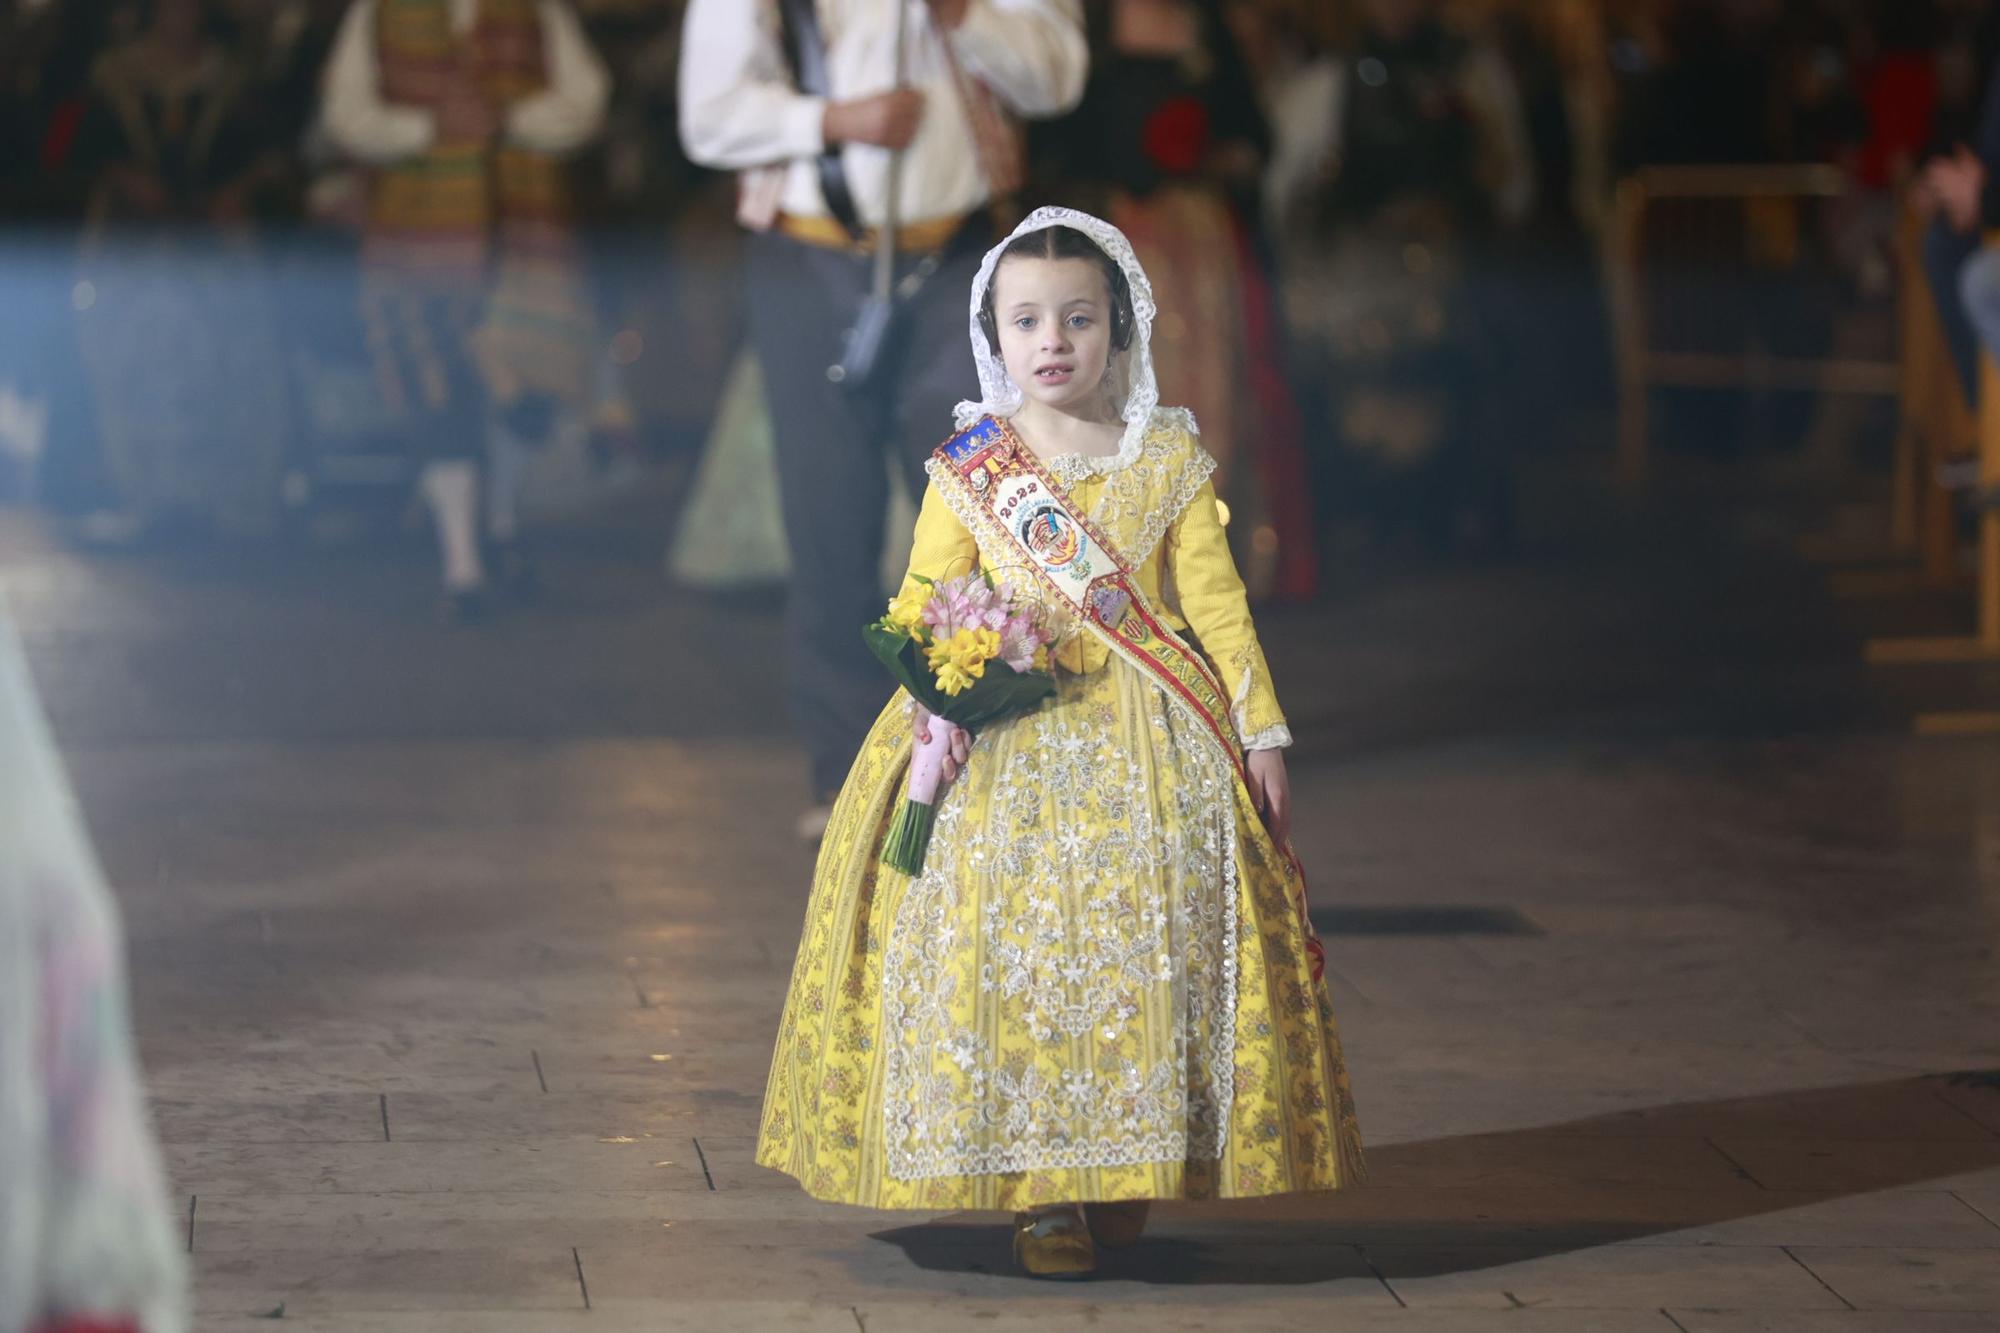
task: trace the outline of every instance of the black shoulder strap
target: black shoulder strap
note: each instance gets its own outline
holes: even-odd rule
[[[815,0],[777,0],[786,55],[799,90],[809,95],[830,98],[832,93],[824,40],[819,26]],[[830,145],[819,157],[817,162],[822,192],[829,212],[850,235],[860,240],[864,233],[846,175],[839,145]]]

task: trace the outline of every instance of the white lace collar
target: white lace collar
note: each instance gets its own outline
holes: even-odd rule
[[[1161,433],[1185,432],[1190,435],[1199,435],[1191,412],[1186,409],[1156,407],[1148,420],[1127,423],[1118,451],[1101,455],[1072,452],[1035,457],[1056,479],[1067,485],[1094,478],[1110,476],[1127,470],[1143,457],[1147,440]],[[997,418],[1020,448],[1032,451],[1011,422]]]
[[[1106,476],[1125,470],[1141,457],[1144,439],[1150,427],[1149,423],[1127,423],[1118,451],[1101,455],[1072,452],[1048,456],[1041,461],[1057,479],[1068,485],[1092,478]]]

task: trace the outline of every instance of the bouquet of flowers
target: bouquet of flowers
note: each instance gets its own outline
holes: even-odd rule
[[[887,615],[863,629],[869,648],[910,695],[931,714],[975,734],[984,726],[1034,706],[1055,690],[1045,651],[1054,637],[1039,606],[1011,587],[996,583],[989,572],[980,571],[937,582],[912,575],[915,585],[890,603]],[[883,853],[883,863],[912,877],[921,871],[935,820],[935,803],[949,743],[945,728],[934,728],[930,742],[918,744],[913,755],[908,793],[892,822]]]

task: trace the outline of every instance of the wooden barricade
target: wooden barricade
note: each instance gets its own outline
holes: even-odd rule
[[[1899,299],[1899,337],[1903,370],[1902,400],[1892,507],[1892,532],[1908,539],[1921,558],[1923,581],[1933,585],[1951,583],[1959,577],[1954,496],[1937,480],[1943,467],[1972,449],[1979,429],[1956,369],[1920,254],[1925,223],[1914,208],[1907,209],[1898,235]]]
[[[1863,596],[1910,593],[1960,582],[1955,496],[1940,480],[1946,464],[1966,456],[1975,446],[1978,426],[1953,360],[1921,257],[1927,221],[1913,204],[1900,208],[1894,244],[1899,412],[1892,461],[1886,545],[1857,549],[1834,540],[1801,539],[1800,556],[1819,563],[1878,566],[1836,571],[1831,585],[1836,595]]]
[[[1784,389],[1894,396],[1902,390],[1903,367],[1895,360],[1778,355],[1753,345],[1741,350],[1715,351],[1685,346],[1659,346],[1648,265],[1658,251],[1674,244],[1673,228],[1663,238],[1648,225],[1655,217],[1671,220],[1674,205],[1710,205],[1708,219],[1687,226],[1712,242],[1716,228],[1712,205],[1737,205],[1739,235],[1723,238],[1748,258],[1781,268],[1798,246],[1800,208],[1807,201],[1838,197],[1848,188],[1843,173],[1829,165],[1646,167],[1626,178],[1618,188],[1606,248],[1606,286],[1612,310],[1619,396],[1619,472],[1626,485],[1638,485],[1650,468],[1649,392],[1655,388],[1716,388],[1752,391]]]
[[[1953,580],[1957,577],[1959,548],[1955,499],[1935,482],[1938,467],[1948,458],[1963,455],[1957,444],[1971,435],[1977,455],[1977,536],[1974,566],[1974,628],[1970,635],[1873,640],[1866,647],[1867,660],[1879,664],[2000,662],[2000,368],[1990,347],[1980,350],[1979,405],[1968,432],[1963,395],[1927,289],[1920,277],[1916,285],[1924,303],[1909,313],[1917,327],[1906,330],[1906,337],[1925,363],[1910,366],[1904,423],[1922,439],[1921,457],[1928,476],[1920,483],[1925,501],[1919,514],[1925,571],[1936,579]],[[2000,711],[1972,711],[1921,713],[1914,723],[1918,734],[1947,736],[2000,733]],[[2000,233],[1987,233],[1986,245],[2000,244]]]
[[[1843,194],[1848,184],[1839,169],[1825,166],[1646,167],[1620,184],[1605,248],[1606,282],[1613,317],[1620,411],[1618,468],[1627,486],[1643,482],[1650,465],[1649,393],[1656,388],[1787,390],[1896,396],[1901,409],[1893,466],[1888,533],[1892,547],[1918,558],[1917,577],[1900,582],[1946,587],[1962,579],[1957,497],[1940,482],[1944,465],[1977,450],[1980,506],[1975,574],[1975,629],[1970,635],[1871,641],[1866,658],[1874,663],[2000,662],[2000,363],[1983,351],[1978,410],[1967,404],[1922,264],[1923,219],[1907,208],[1899,222],[1896,255],[1898,345],[1894,360],[1773,353],[1750,338],[1718,349],[1662,339],[1652,268],[1675,241],[1676,227],[1699,232],[1701,223],[1680,223],[1670,213],[1679,204],[1694,219],[1706,205],[1708,253],[1745,264],[1745,273],[1782,274],[1796,256],[1804,207]],[[1918,731],[1934,734],[2000,731],[2000,713],[1929,714],[1918,719]],[[1737,233],[1716,241],[1717,216],[1727,218]]]
[[[1971,635],[1873,640],[1867,647],[1867,660],[1879,664],[2000,661],[2000,369],[1991,350],[1983,349],[1980,356],[1981,375],[1976,426],[1979,507],[1974,575],[1975,597],[1975,629]],[[1955,570],[1957,551],[1956,525],[1948,509],[1943,527],[1943,557],[1949,570]],[[1947,359],[1940,373],[1948,379],[1954,375]],[[1939,357],[1948,356],[1940,346]]]

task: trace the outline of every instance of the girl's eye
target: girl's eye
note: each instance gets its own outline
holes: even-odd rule
[[[1082,328],[1088,326],[1091,321],[1089,317],[1085,315],[1078,314],[1072,316],[1069,322],[1072,328]]]
[[[1032,317],[1023,316],[1014,321],[1016,327],[1025,331],[1032,328],[1034,322]]]

